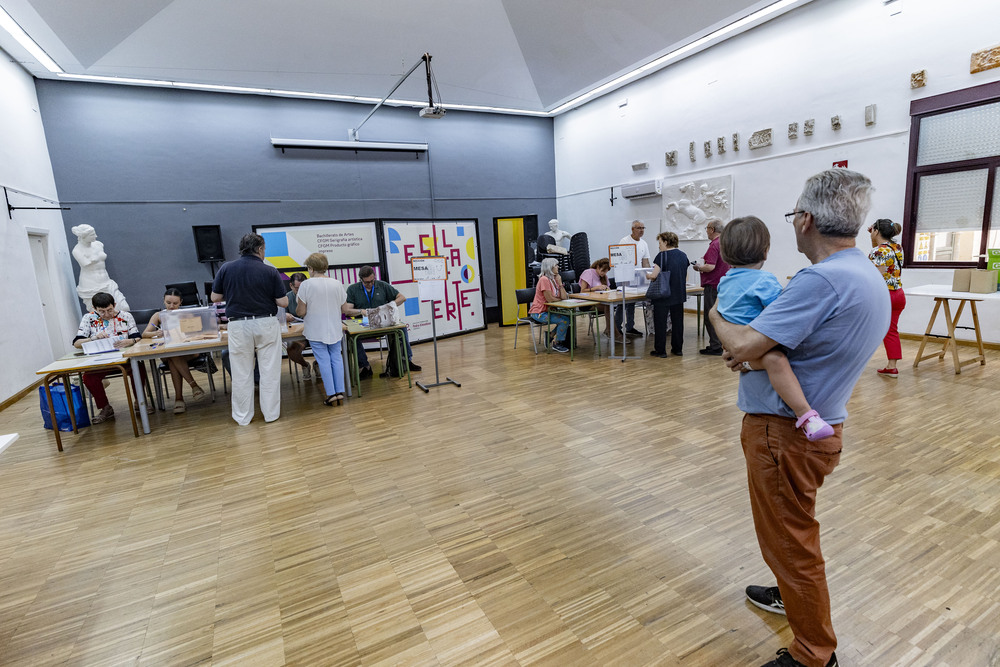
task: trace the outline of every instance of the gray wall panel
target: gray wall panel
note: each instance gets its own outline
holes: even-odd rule
[[[479,218],[487,305],[495,305],[495,274],[492,225],[493,217],[534,214],[542,221],[556,215],[552,121],[548,119],[454,112],[439,120],[420,119],[415,109],[382,107],[360,131],[363,141],[427,142],[431,149],[427,155],[274,149],[269,136],[314,139],[347,139],[347,130],[361,121],[371,107],[343,103],[54,81],[36,81],[39,103],[60,198],[73,209],[63,213],[69,242],[76,244],[69,227],[83,223],[94,225],[109,255],[108,268],[135,308],[157,306],[165,282],[211,279],[210,267],[197,262],[191,226],[221,224],[227,257],[235,259],[237,239],[254,225],[356,218]]]

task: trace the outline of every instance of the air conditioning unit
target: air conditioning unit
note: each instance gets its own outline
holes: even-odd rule
[[[622,196],[627,199],[636,199],[656,196],[660,196],[660,187],[657,181],[652,180],[643,182],[621,186]]]

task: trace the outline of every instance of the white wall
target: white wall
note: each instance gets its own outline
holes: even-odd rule
[[[734,216],[755,214],[770,224],[773,247],[766,267],[783,280],[808,262],[796,252],[791,230],[781,215],[792,210],[805,178],[841,160],[870,177],[877,188],[871,218],[902,219],[909,135],[909,105],[911,100],[1000,80],[1000,69],[969,75],[970,53],[999,44],[1000,2],[983,0],[942,3],[937,0],[899,0],[890,6],[903,13],[892,17],[880,0],[817,0],[769,23],[555,119],[557,206],[561,226],[571,232],[588,231],[592,258],[604,256],[606,246],[624,236],[632,219],[657,220],[662,217],[662,198],[609,201],[611,187],[655,178],[671,185],[695,177],[734,176]],[[934,301],[913,296],[899,323],[902,332],[923,333]],[[951,270],[906,270],[903,276],[904,286],[951,282]],[[1000,305],[983,305],[980,312],[985,339],[1000,343]],[[754,131],[773,127],[773,146],[752,151],[745,144]],[[727,153],[705,158],[702,144],[726,136]],[[691,258],[700,257],[708,242],[681,242],[681,247]],[[909,73],[927,69],[927,86],[911,91]],[[877,104],[877,124],[866,128],[863,114],[867,105]],[[664,152],[678,150],[678,167],[665,167]],[[815,118],[815,135],[802,135],[803,120]],[[787,139],[787,125],[799,122],[799,139]],[[649,161],[650,169],[634,175],[631,164]],[[832,115],[841,115],[842,129],[834,132],[829,121]],[[688,142],[696,141],[696,162],[688,160]],[[732,151],[732,133],[740,133],[742,149]],[[870,248],[869,236],[862,230],[859,247]],[[648,227],[646,238],[654,250],[656,234]]]
[[[2,301],[4,317],[0,319],[0,401],[6,400],[38,379],[34,372],[54,360],[41,308],[36,276],[28,244],[28,232],[48,233],[48,260],[54,292],[54,306],[60,314],[60,330],[56,335],[66,343],[63,353],[68,352],[80,315],[62,217],[59,211],[14,211],[10,220],[4,203],[0,216],[0,285],[4,285]],[[0,136],[0,185],[53,200],[58,198],[39,112],[33,79],[0,49]],[[8,198],[13,206],[52,206],[34,197],[11,191]]]

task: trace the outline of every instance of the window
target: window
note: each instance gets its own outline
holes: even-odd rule
[[[911,102],[911,128],[903,242],[907,266],[941,267],[984,266],[986,249],[1000,247],[1000,192],[996,192],[1000,173],[1000,82],[998,82]]]

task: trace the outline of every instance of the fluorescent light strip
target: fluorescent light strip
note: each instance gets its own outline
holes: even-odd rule
[[[43,66],[53,73],[62,73],[63,71],[55,62],[21,27],[1,6],[0,8],[0,26],[5,30]]]
[[[762,19],[791,5],[800,2],[800,0],[780,0],[681,47],[610,81],[559,106],[548,113],[553,116],[580,104],[624,83],[637,78],[641,75],[652,70],[660,69],[669,63],[680,59],[685,55],[703,46],[710,41],[718,39],[742,28],[748,24]]]

